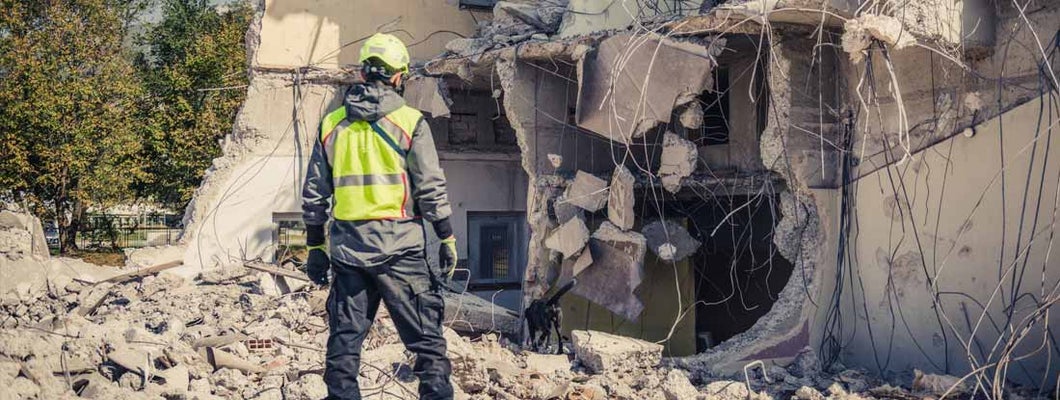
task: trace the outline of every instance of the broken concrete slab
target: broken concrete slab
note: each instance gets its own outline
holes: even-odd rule
[[[450,105],[452,105],[452,101],[449,97],[444,83],[442,79],[434,77],[416,76],[405,82],[405,88],[403,96],[409,106],[428,114],[432,117],[437,118],[450,116]]]
[[[643,265],[647,246],[645,238],[640,233],[623,231],[608,221],[604,221],[592,236],[589,245],[593,262],[578,275],[578,284],[573,287],[572,293],[591,301],[630,321],[637,321],[644,306],[634,291],[640,286],[645,274]]]
[[[608,199],[608,183],[604,180],[597,177],[589,173],[579,170],[576,174],[574,180],[571,181],[564,194],[565,202],[572,204],[590,212],[595,212],[604,207]]]
[[[652,34],[636,37],[626,32],[603,40],[596,51],[590,51],[578,63],[580,81],[575,120],[578,126],[616,142],[628,144],[632,138],[640,137],[649,129],[661,123],[669,122],[674,108],[694,98],[694,94],[704,91],[712,82],[711,72],[716,63],[709,49],[703,45],[676,41]]]
[[[518,313],[502,306],[495,304],[469,293],[458,294],[445,291],[443,295],[445,302],[445,317],[446,325],[458,332],[472,334],[480,334],[490,332],[497,332],[514,337],[522,330]]]
[[[680,112],[679,121],[683,127],[694,130],[702,127],[704,123],[704,111],[700,101],[692,101]]]
[[[591,250],[585,247],[578,256],[566,259],[561,266],[560,279],[561,284],[576,278],[587,268],[593,263]]]
[[[662,390],[667,400],[674,400],[695,399],[699,394],[698,390],[690,382],[686,373],[677,369],[672,369],[667,373],[666,378],[662,384]]]
[[[631,372],[642,369],[654,368],[661,361],[662,345],[656,344],[633,338],[595,331],[575,330],[570,333],[576,358],[581,364],[593,373],[601,374],[611,372]]]
[[[565,223],[574,218],[585,220],[585,210],[575,205],[568,201],[562,196],[558,197],[552,203],[552,208],[556,223],[560,224]]]
[[[930,397],[946,394],[957,396],[966,393],[969,389],[960,378],[950,375],[945,375],[926,373],[918,369],[914,369],[914,378],[912,384],[912,391]],[[851,390],[856,391],[853,387]]]
[[[698,153],[694,143],[679,136],[671,132],[666,132],[663,138],[663,146],[658,174],[665,189],[672,193],[677,193],[680,189],[682,179],[692,174],[696,167],[698,159]]]
[[[30,257],[39,261],[46,261],[50,256],[48,247],[40,219],[31,214],[17,211],[4,210],[0,212],[0,257],[6,257],[11,260],[15,260],[25,257]]]
[[[534,353],[529,353],[525,360],[527,369],[544,374],[553,374],[559,372],[571,371],[571,363],[567,355],[542,354]]]
[[[609,190],[608,205],[608,219],[618,227],[623,230],[627,230],[632,229],[634,222],[634,204],[635,202],[633,192],[635,179],[631,172],[623,165],[618,165],[613,173]]]
[[[693,238],[681,223],[670,220],[657,220],[648,224],[643,228],[642,232],[646,239],[649,249],[661,259],[665,261],[680,261],[695,253],[701,243]]]
[[[563,258],[569,258],[577,254],[583,249],[589,238],[590,233],[584,222],[578,218],[573,218],[556,228],[545,240],[545,246],[564,255]]]
[[[209,362],[213,366],[215,370],[219,370],[227,368],[249,373],[260,373],[265,371],[264,367],[252,363],[240,357],[222,350],[211,347],[204,347],[199,350],[201,356]]]

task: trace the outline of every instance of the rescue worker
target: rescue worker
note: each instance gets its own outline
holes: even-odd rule
[[[447,198],[446,184],[429,127],[420,112],[406,105],[398,90],[408,70],[409,54],[403,43],[391,34],[376,34],[365,41],[359,56],[364,83],[355,84],[346,92],[343,105],[327,114],[322,120],[303,188],[303,207],[309,252],[305,271],[313,282],[323,284],[332,283],[326,306],[330,331],[326,350],[325,377],[330,399],[361,399],[358,380],[362,344],[374,320],[380,301],[385,305],[406,348],[417,355],[413,371],[418,378],[421,399],[452,399],[453,391],[450,381],[451,367],[442,333],[443,303],[440,280],[450,278],[457,262],[456,243],[449,220],[452,211]],[[424,220],[430,222],[441,241],[439,269],[431,267],[426,260]],[[330,210],[329,242],[324,238]]]

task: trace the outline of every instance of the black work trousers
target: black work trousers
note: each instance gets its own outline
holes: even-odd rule
[[[444,308],[440,285],[436,284],[422,251],[414,254],[395,256],[385,264],[373,267],[359,267],[332,263],[334,274],[327,305],[330,332],[327,344],[325,377],[330,399],[361,399],[358,381],[362,345],[374,320],[380,301],[384,303],[402,341],[408,350],[417,354],[413,372],[419,379],[419,394],[421,399],[453,399],[453,390],[450,383],[451,365],[446,355],[446,343],[442,333],[442,323]]]

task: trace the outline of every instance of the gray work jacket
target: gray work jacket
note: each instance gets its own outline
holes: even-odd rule
[[[445,177],[440,165],[430,129],[426,121],[421,119],[412,135],[411,145],[406,158],[406,166],[410,181],[410,194],[414,202],[414,217],[398,220],[331,221],[329,232],[329,253],[333,262],[352,266],[371,267],[387,262],[390,257],[424,251],[425,233],[422,219],[433,222],[449,217],[452,212],[447,196]],[[306,225],[323,225],[329,221],[333,188],[331,169],[318,133],[309,164],[303,189],[303,219]],[[344,102],[349,120],[376,121],[405,104],[404,99],[390,87],[380,84],[356,84],[347,91]]]

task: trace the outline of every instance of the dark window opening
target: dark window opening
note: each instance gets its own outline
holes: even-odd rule
[[[700,146],[719,145],[728,144],[730,132],[729,105],[729,91],[730,87],[729,72],[727,68],[720,67],[713,70],[713,89],[704,92],[697,98],[704,111],[704,122],[701,128],[689,131],[689,138]]]
[[[526,242],[525,213],[468,212],[469,259],[470,279],[469,290],[519,289],[526,258]]]
[[[448,143],[451,145],[458,145],[473,144],[477,143],[477,115],[473,113],[460,113],[452,112],[449,118],[448,129]]]

